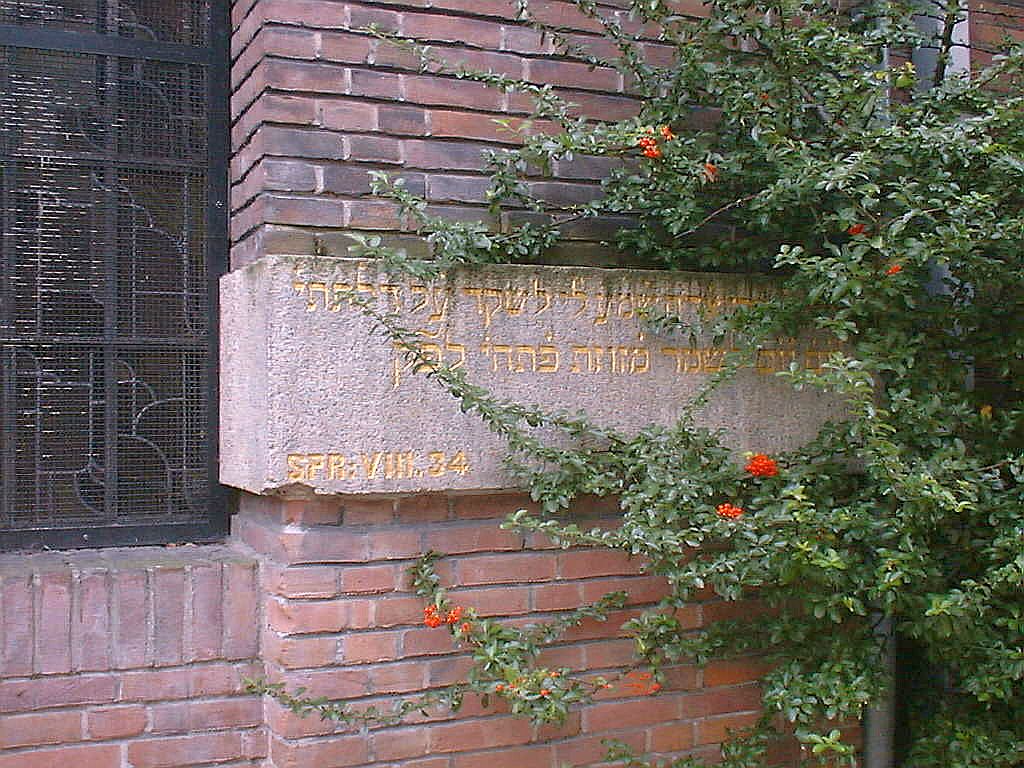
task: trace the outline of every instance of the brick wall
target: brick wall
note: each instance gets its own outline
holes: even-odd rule
[[[243,678],[261,673],[257,656],[257,575],[254,562],[223,547],[185,547],[0,556],[0,768],[175,768],[216,763],[224,768],[258,765],[266,747],[261,701],[242,693]]]
[[[469,658],[445,630],[423,626],[423,602],[410,591],[405,572],[413,560],[427,549],[445,553],[438,570],[454,602],[515,623],[551,617],[615,590],[629,591],[629,606],[603,623],[589,620],[543,653],[542,663],[608,676],[630,662],[632,641],[622,636],[619,625],[663,593],[660,579],[638,574],[638,564],[617,553],[600,550],[554,548],[544,539],[499,530],[505,514],[530,504],[519,495],[463,496],[427,495],[371,501],[340,497],[310,501],[245,496],[235,523],[235,539],[261,557],[264,577],[262,654],[270,680],[305,687],[313,696],[343,696],[355,705],[388,708],[396,699],[454,683],[464,676]],[[300,719],[272,702],[266,704],[270,764],[276,768],[330,768],[336,766],[424,768],[520,767],[553,768],[599,763],[605,753],[601,738],[617,738],[643,750],[665,755],[694,754],[713,759],[727,730],[755,720],[760,695],[753,681],[761,670],[754,662],[731,662],[700,670],[689,665],[673,668],[664,690],[654,697],[622,684],[602,693],[596,702],[575,710],[563,727],[534,728],[526,721],[512,718],[501,704],[486,709],[472,696],[457,715],[442,711],[409,718],[408,724],[371,730],[366,734],[314,718]],[[681,621],[692,627],[747,607],[732,603],[695,603],[680,610]],[[589,502],[572,513],[595,525],[610,522],[615,510],[606,503]]]
[[[373,25],[427,42],[443,60],[554,86],[584,114],[612,119],[632,114],[637,104],[626,94],[622,77],[612,69],[590,69],[579,60],[551,55],[551,40],[516,22],[511,0],[420,0],[353,3],[324,0],[241,0],[233,6],[233,142],[236,152],[231,166],[233,263],[238,266],[267,253],[311,253],[315,236],[322,238],[331,253],[343,255],[347,241],[342,230],[383,232],[417,252],[422,248],[389,202],[370,197],[366,171],[376,169],[403,175],[410,189],[426,195],[435,213],[477,219],[486,216],[480,205],[486,186],[481,149],[515,145],[517,138],[493,120],[523,118],[530,105],[522,98],[449,76],[417,72],[417,64],[407,52],[354,31]],[[604,161],[593,157],[559,165],[557,181],[535,179],[534,193],[561,204],[581,202],[595,195],[594,181],[608,169]],[[607,263],[610,256],[595,245],[621,221],[580,222],[565,229],[571,240],[553,258],[574,263]],[[568,2],[535,3],[543,19],[566,28],[576,44],[603,55],[613,53],[597,32],[598,24],[580,15]],[[645,45],[650,58],[664,60],[664,49],[652,40]],[[700,2],[688,0],[679,3],[683,12],[700,13]],[[609,3],[604,12],[625,19],[620,3]]]

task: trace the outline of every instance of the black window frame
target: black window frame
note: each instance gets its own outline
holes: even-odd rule
[[[0,551],[28,551],[216,542],[224,539],[229,526],[229,491],[219,483],[219,278],[227,271],[229,262],[229,214],[230,110],[230,7],[227,0],[211,0],[207,46],[201,47],[96,33],[84,33],[17,24],[0,24],[0,46],[42,49],[51,51],[121,57],[200,65],[206,67],[207,141],[207,203],[204,251],[207,279],[209,322],[209,343],[206,363],[207,463],[209,506],[203,522],[148,523],[101,526],[4,528],[0,519]]]

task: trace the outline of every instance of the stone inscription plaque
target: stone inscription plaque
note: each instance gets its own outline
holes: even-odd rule
[[[501,467],[505,446],[474,416],[461,413],[456,401],[434,381],[419,373],[348,297],[350,290],[399,315],[401,324],[419,335],[425,355],[465,371],[470,381],[488,387],[496,396],[553,409],[583,410],[598,422],[629,430],[651,423],[671,424],[705,379],[720,368],[729,349],[694,340],[650,334],[642,325],[639,310],[655,308],[684,317],[726,311],[769,295],[772,285],[763,279],[738,276],[571,267],[493,266],[461,269],[432,283],[393,277],[364,260],[269,256],[221,278],[221,481],[258,494],[301,485],[320,493],[390,494],[434,490],[491,490],[513,486]],[[704,424],[726,431],[727,443],[739,451],[773,452],[796,446],[810,438],[825,419],[839,414],[838,402],[816,391],[796,392],[775,374],[793,362],[816,369],[832,351],[818,343],[789,339],[758,352],[757,364],[720,389],[700,415]]]

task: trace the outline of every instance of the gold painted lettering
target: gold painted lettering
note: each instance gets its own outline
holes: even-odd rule
[[[345,470],[345,455],[336,453],[327,453],[328,461],[328,478],[332,480],[339,479],[345,479],[346,475]]]
[[[559,365],[559,352],[557,346],[548,344],[538,346],[536,370],[542,373],[554,373],[558,371]]]
[[[306,479],[311,481],[316,479],[317,473],[325,468],[325,454],[309,454],[307,458],[308,462],[306,468]]]
[[[365,478],[370,479],[375,478],[380,467],[383,456],[383,452],[375,452],[371,454],[361,454],[361,462],[364,472]]]
[[[433,477],[438,477],[443,476],[446,472],[446,456],[444,452],[435,451],[427,453],[430,460],[430,464],[427,469],[428,474]]]
[[[574,318],[580,318],[586,310],[588,302],[588,296],[585,290],[585,283],[582,278],[577,278],[573,277],[571,283],[570,291],[561,291],[558,296],[568,301],[573,301],[579,304],[578,308],[574,315]]]
[[[534,276],[533,283],[533,294],[534,298],[543,301],[540,307],[534,310],[534,316],[540,315],[547,311],[551,303],[549,292],[546,288],[543,288],[539,278]]]
[[[302,454],[288,454],[287,459],[288,470],[287,477],[290,482],[297,482],[305,479],[305,456]]]

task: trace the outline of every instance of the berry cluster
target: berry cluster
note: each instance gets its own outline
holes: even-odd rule
[[[752,475],[756,477],[772,477],[778,475],[778,466],[776,462],[765,454],[755,454],[750,459],[746,465],[745,470]]]
[[[744,514],[744,509],[727,502],[719,505],[716,508],[716,513],[721,517],[727,519],[735,519]]]
[[[652,127],[647,127],[644,134],[639,137],[637,141],[638,146],[643,150],[642,154],[646,157],[656,159],[662,157],[662,151],[658,144],[658,140]],[[665,125],[660,127],[659,131],[661,136],[665,141],[669,141],[675,138],[675,134],[671,130],[669,126]]]
[[[459,605],[442,615],[436,605],[428,605],[424,610],[424,624],[431,628],[436,628],[445,623],[453,625],[459,622],[462,617],[465,609]],[[469,632],[470,624],[467,622],[462,625],[462,629],[464,633]]]

